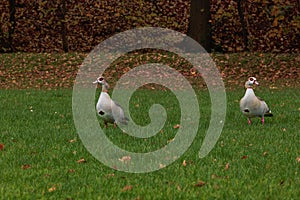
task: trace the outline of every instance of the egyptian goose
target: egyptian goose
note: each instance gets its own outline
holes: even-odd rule
[[[265,101],[264,101],[260,98],[256,96],[253,90],[253,86],[255,85],[259,85],[255,77],[250,77],[247,82],[246,80],[245,86],[246,90],[244,97],[240,100],[240,109],[244,115],[248,118],[248,124],[251,124],[251,118],[256,117],[261,117],[261,123],[264,124],[264,116],[273,116],[273,115],[270,110]]]
[[[114,101],[111,98],[108,93],[109,84],[105,81],[104,77],[100,76],[101,77],[98,77],[96,81],[92,82],[95,84],[101,84],[102,86],[102,90],[97,103],[96,105],[96,109],[99,116],[103,119],[105,127],[107,127],[109,123],[113,123],[115,128],[117,123],[120,123],[124,125],[127,125],[128,121],[128,119],[125,115],[123,110],[120,105],[119,105]]]

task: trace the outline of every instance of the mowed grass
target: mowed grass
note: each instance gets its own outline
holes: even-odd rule
[[[197,90],[199,102],[201,117],[198,133],[196,138],[186,153],[174,163],[160,170],[150,173],[138,174],[121,172],[107,167],[93,157],[85,148],[76,132],[72,116],[72,91],[67,89],[45,91],[41,90],[0,90],[0,96],[1,113],[0,118],[0,143],[5,145],[0,154],[0,199],[298,199],[300,194],[300,129],[300,93],[299,89],[270,90],[258,88],[255,93],[264,98],[272,109],[274,118],[266,118],[266,125],[261,125],[258,118],[249,126],[245,117],[240,113],[238,101],[244,95],[244,89],[227,91],[227,114],[223,131],[215,147],[205,158],[199,159],[198,154],[210,120],[210,100],[207,90]],[[111,126],[106,129],[106,133],[113,143],[127,150],[142,152],[158,149],[167,144],[176,134],[177,129],[173,127],[180,122],[178,103],[175,97],[170,92],[164,91],[141,90],[136,93],[131,102],[132,116],[138,124],[145,125],[150,122],[148,114],[149,105],[160,102],[166,109],[169,117],[163,130],[151,139],[137,139],[125,134],[119,129],[115,129]]]

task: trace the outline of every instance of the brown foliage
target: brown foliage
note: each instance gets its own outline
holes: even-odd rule
[[[88,52],[97,44],[116,33],[138,27],[148,26],[163,27],[186,33],[187,29],[190,9],[190,0],[158,0],[154,1],[146,0],[119,1],[113,0],[102,0],[104,1],[92,0],[81,1],[68,0],[46,1],[18,0],[16,6],[16,23],[12,45],[16,51],[37,52],[63,51],[62,37],[63,29],[61,24],[64,22],[69,48],[70,51]],[[297,0],[241,0],[241,6],[245,16],[246,28],[248,35],[248,50],[259,51],[287,52],[294,51],[299,51],[300,35],[299,37],[300,27],[299,9],[297,6]],[[242,35],[242,28],[239,19],[236,0],[211,0],[211,16],[212,36],[215,44],[219,46],[222,50],[232,52],[243,51],[246,46],[244,43]],[[5,52],[12,49],[7,46],[9,30],[13,28],[10,18],[9,7],[9,1],[2,1],[0,4],[0,51]],[[65,13],[63,3],[65,1]]]
[[[300,29],[300,24],[299,11],[297,7],[297,0],[242,0],[242,9],[245,16],[246,26],[249,41],[248,48],[253,51],[278,52],[299,51],[298,45],[300,41],[299,33]],[[211,3],[212,23],[213,37],[214,41],[226,51],[235,52],[243,50],[246,47],[242,40],[242,28],[238,19],[239,19],[236,1],[230,0],[212,0]]]

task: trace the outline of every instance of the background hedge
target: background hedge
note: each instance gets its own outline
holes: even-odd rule
[[[1,22],[0,27],[0,52],[16,51],[29,52],[55,52],[66,51],[87,52],[102,41],[116,33],[137,27],[150,26],[168,28],[185,33],[187,32],[190,7],[190,0],[184,0],[108,0],[59,0],[51,1],[41,0],[37,1],[29,0],[7,0],[0,3]],[[299,52],[300,36],[300,8],[298,0],[211,0],[211,24],[213,41],[218,50],[229,52],[245,51],[246,47],[251,51],[276,52]],[[238,9],[238,1],[241,3],[241,10],[244,18],[248,41],[247,46],[244,42]],[[10,7],[10,2],[14,2],[14,8]]]

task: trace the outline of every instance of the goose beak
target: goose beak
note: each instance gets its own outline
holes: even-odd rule
[[[255,79],[254,83],[255,85],[259,85],[259,84]]]
[[[98,82],[98,80],[97,80],[93,82],[93,84],[97,84]]]

